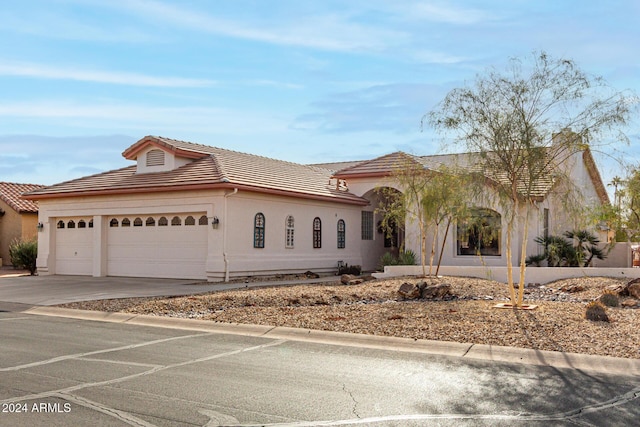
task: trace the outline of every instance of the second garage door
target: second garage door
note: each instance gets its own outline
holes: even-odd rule
[[[129,216],[113,217],[109,219],[107,238],[107,272],[109,276],[206,279],[207,237],[207,216],[201,213],[186,213],[177,215]]]

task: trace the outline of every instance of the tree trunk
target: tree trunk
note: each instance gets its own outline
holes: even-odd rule
[[[530,205],[528,202],[525,207],[525,221],[521,244],[520,269],[519,283],[517,305],[520,306],[523,304],[524,292],[525,279],[526,267],[526,250],[528,238],[528,225],[530,210]]]
[[[447,224],[440,251],[439,256],[438,262],[435,275],[438,276],[444,250],[445,245],[447,238],[450,225],[452,221],[451,217],[449,217],[447,223]]]

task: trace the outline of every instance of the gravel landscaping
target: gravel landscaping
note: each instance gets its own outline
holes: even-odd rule
[[[610,322],[593,322],[585,318],[585,308],[588,302],[598,299],[606,288],[626,284],[628,279],[592,278],[569,279],[526,289],[525,302],[539,306],[534,310],[494,309],[496,303],[509,301],[507,285],[487,280],[470,278],[444,277],[432,282],[450,284],[452,295],[438,301],[404,300],[396,293],[401,284],[407,282],[416,283],[423,279],[407,278],[368,281],[358,285],[343,285],[338,281],[320,285],[300,285],[254,288],[214,292],[202,295],[164,298],[139,298],[93,301],[65,304],[64,307],[113,312],[123,312],[210,320],[215,322],[269,325],[367,334],[509,346],[640,359],[640,302],[622,297],[627,307],[606,307]]]

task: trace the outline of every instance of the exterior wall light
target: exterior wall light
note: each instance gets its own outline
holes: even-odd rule
[[[44,227],[44,224],[40,222],[38,222],[37,227],[38,232],[39,232],[43,231]]]
[[[216,216],[214,216],[211,223],[213,229],[217,229],[219,225],[219,218]]]

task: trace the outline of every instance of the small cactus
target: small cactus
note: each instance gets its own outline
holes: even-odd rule
[[[609,318],[606,312],[606,308],[601,302],[597,301],[593,301],[586,305],[585,319],[592,321],[600,321],[609,322]]]
[[[605,290],[603,294],[600,296],[599,301],[604,305],[608,307],[618,307],[619,305],[619,299],[618,295],[614,292],[610,290]]]

